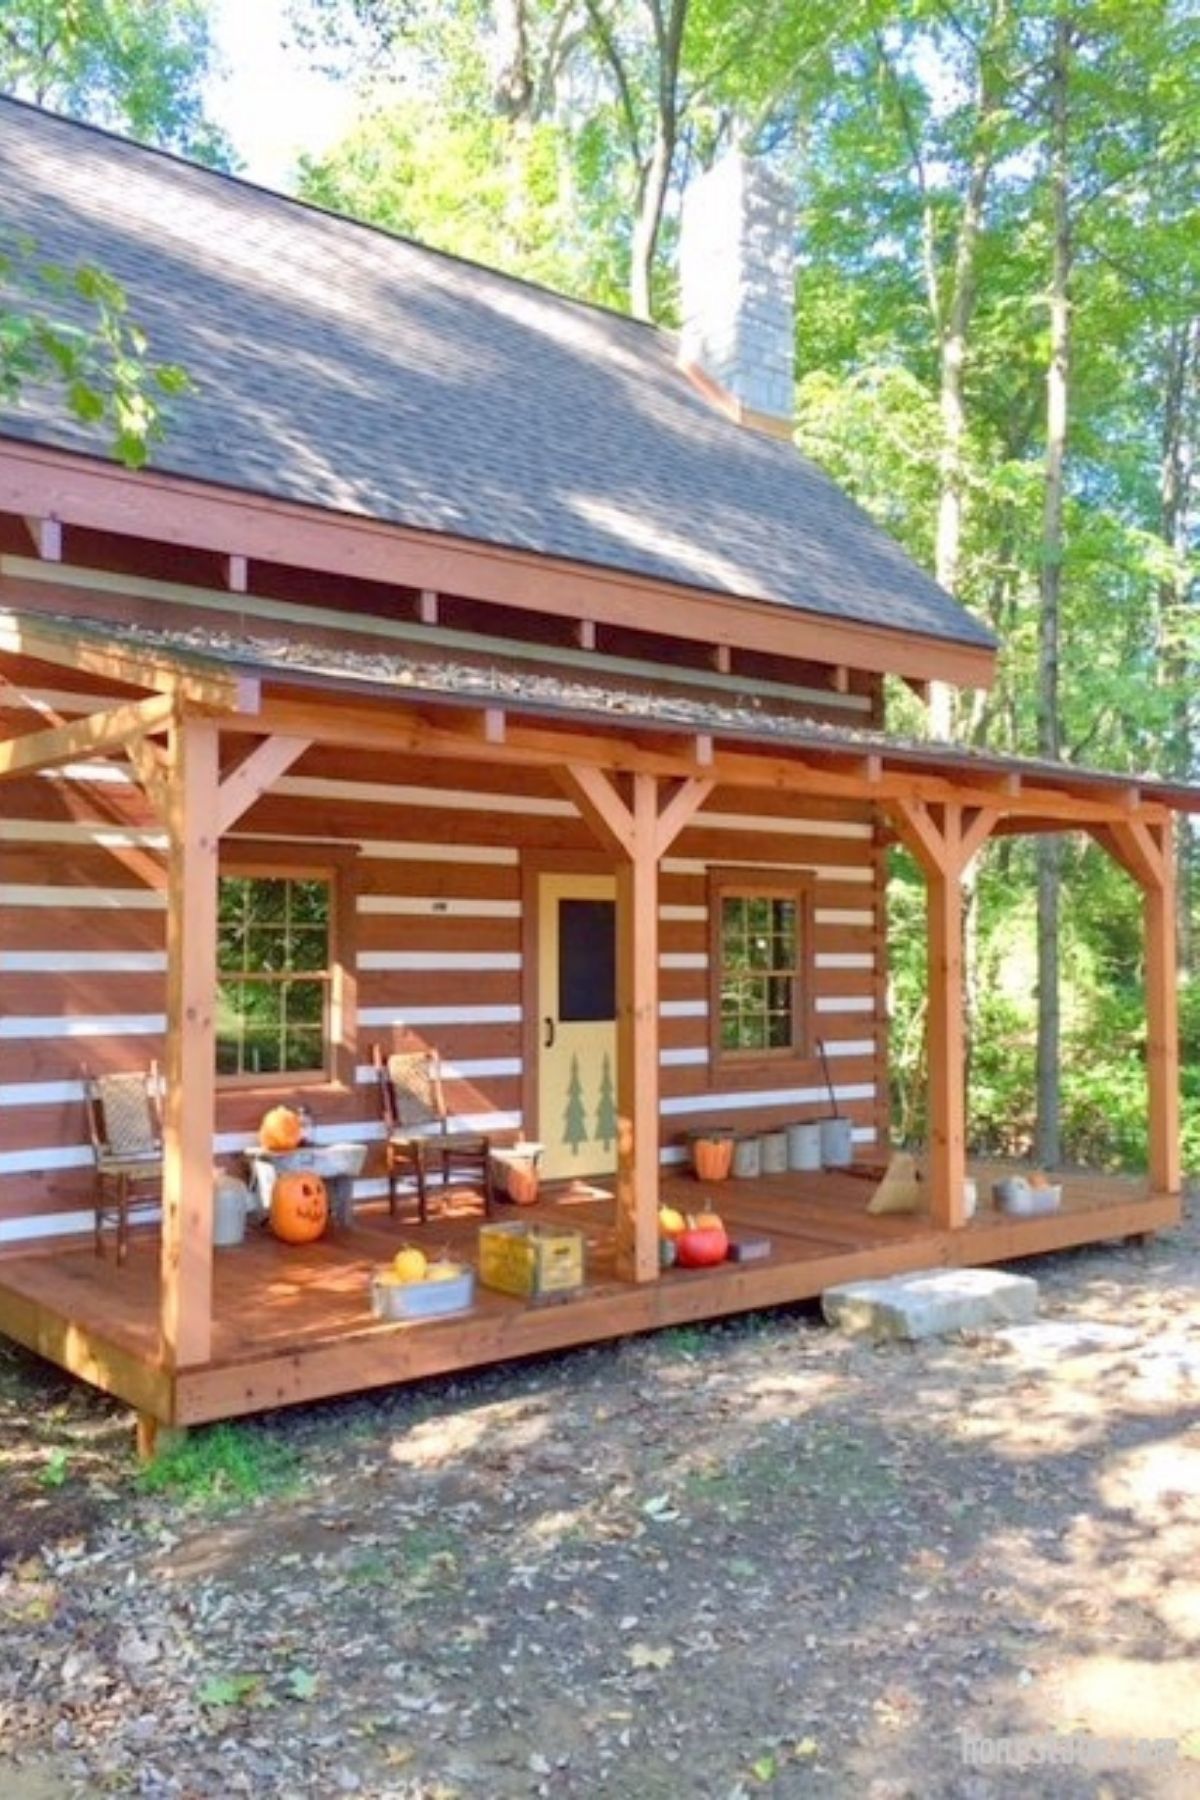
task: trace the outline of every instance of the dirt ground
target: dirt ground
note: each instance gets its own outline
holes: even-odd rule
[[[132,1465],[129,1417],[22,1354],[0,1351],[0,1793],[10,1800],[109,1795],[302,1797],[599,1796],[636,1800],[746,1796],[1186,1796],[1200,1792],[1200,1230],[1195,1221],[1148,1247],[1112,1246],[1025,1265],[1041,1279],[1043,1329],[1014,1346],[983,1338],[874,1349],[839,1338],[808,1309],[660,1336],[381,1397],[276,1414],[215,1438],[195,1433],[172,1487],[148,1492]],[[997,1766],[998,1755],[1058,1758],[1021,1769]]]

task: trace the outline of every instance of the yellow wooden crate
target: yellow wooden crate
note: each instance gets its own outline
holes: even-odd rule
[[[479,1233],[479,1280],[485,1286],[506,1293],[533,1299],[566,1295],[582,1287],[584,1279],[584,1240],[581,1231],[569,1228],[517,1222],[482,1226]]]

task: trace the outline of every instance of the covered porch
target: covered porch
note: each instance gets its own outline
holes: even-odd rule
[[[522,1218],[576,1226],[586,1239],[587,1283],[579,1294],[539,1305],[480,1287],[470,1315],[405,1325],[380,1323],[370,1316],[370,1272],[408,1241],[473,1261],[480,1216],[477,1196],[460,1191],[425,1228],[390,1216],[382,1205],[360,1208],[352,1225],[305,1247],[284,1246],[263,1229],[253,1229],[246,1243],[214,1255],[211,1358],[203,1365],[172,1370],[161,1353],[158,1246],[151,1234],[139,1234],[121,1269],[81,1248],[0,1260],[0,1330],[157,1421],[189,1425],[720,1317],[811,1299],[836,1282],[929,1268],[983,1265],[1152,1232],[1178,1222],[1178,1201],[1133,1178],[1067,1176],[1061,1211],[1043,1218],[1006,1218],[987,1203],[991,1183],[1005,1172],[1001,1165],[971,1164],[984,1200],[977,1215],[957,1231],[938,1226],[928,1215],[871,1217],[865,1209],[872,1186],[851,1173],[791,1174],[706,1187],[686,1175],[663,1180],[662,1201],[686,1210],[715,1201],[734,1237],[767,1237],[771,1252],[760,1261],[695,1271],[667,1270],[654,1283],[632,1284],[617,1276],[615,1195],[602,1185],[559,1193],[521,1212]]]
[[[0,1330],[134,1405],[147,1421],[187,1424],[811,1297],[835,1281],[924,1267],[987,1262],[1163,1229],[1179,1218],[1177,1035],[1173,940],[1172,809],[1192,805],[1190,793],[1048,765],[1020,764],[779,717],[757,732],[698,709],[688,725],[652,713],[617,727],[566,707],[413,687],[377,668],[367,680],[318,646],[277,668],[254,640],[222,639],[221,655],[199,654],[184,633],[10,615],[0,646],[15,672],[69,670],[123,691],[78,719],[54,721],[0,745],[0,777],[45,773],[84,758],[117,758],[161,829],[165,852],[165,1148],[161,1227],[135,1242],[125,1268],[72,1247],[42,1247],[0,1259]],[[563,799],[613,877],[616,933],[615,1179],[586,1196],[552,1199],[547,1216],[574,1218],[588,1236],[588,1273],[581,1296],[538,1308],[481,1289],[471,1314],[402,1328],[371,1321],[364,1277],[413,1231],[367,1202],[348,1229],[301,1250],[255,1235],[234,1250],[213,1251],[213,1162],[217,1133],[217,897],[220,842],[248,819],[271,818],[275,783],[315,754],[386,760],[435,780],[439,767],[483,767],[522,798],[535,776]],[[785,834],[806,809],[863,814],[877,877],[888,841],[900,841],[914,853],[927,881],[929,1084],[926,1216],[874,1220],[864,1210],[870,1190],[852,1175],[784,1176],[722,1187],[720,1207],[733,1229],[772,1240],[764,1261],[694,1273],[659,1270],[658,1207],[664,1198],[695,1206],[697,1185],[663,1172],[679,1123],[663,1109],[664,1023],[660,890],[665,859],[719,790],[723,819]],[[963,881],[972,859],[995,832],[1089,831],[1137,883],[1144,896],[1149,1180],[1072,1179],[1061,1212],[1040,1220],[964,1214],[968,1162],[964,1088]],[[472,1262],[477,1209],[427,1228]],[[338,1040],[348,1096],[361,1078],[362,1044]],[[526,985],[519,1027],[526,1046],[537,1046],[541,1012]],[[864,983],[883,1034],[883,971],[875,960]],[[706,1073],[687,1097],[686,1122],[706,1122]],[[335,1030],[352,1011],[352,969],[334,1004]],[[525,1061],[524,1109],[530,1114],[534,1060]]]

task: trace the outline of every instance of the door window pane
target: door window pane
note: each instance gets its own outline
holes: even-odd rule
[[[610,1021],[616,1018],[616,971],[615,904],[612,900],[563,899],[558,901],[558,961],[559,1019],[564,1022]]]

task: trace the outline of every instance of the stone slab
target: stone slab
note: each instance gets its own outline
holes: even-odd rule
[[[936,1269],[883,1279],[852,1282],[827,1289],[822,1296],[822,1309],[828,1324],[852,1334],[868,1336],[876,1341],[902,1340],[915,1341],[962,1331],[986,1331],[1005,1326],[1030,1323],[1037,1315],[1038,1285],[1033,1278],[987,1269]]]

